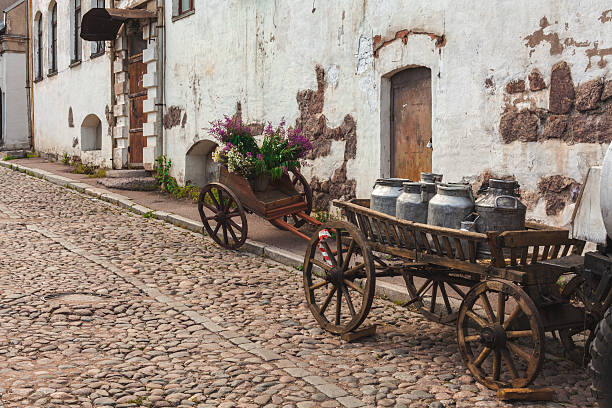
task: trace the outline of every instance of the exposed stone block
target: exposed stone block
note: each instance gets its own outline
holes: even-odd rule
[[[128,151],[127,147],[115,147],[117,148],[113,148],[113,168],[118,169],[126,168],[127,167],[128,155]]]
[[[149,146],[150,139],[156,139],[154,138],[147,138],[147,146],[143,148],[143,164],[146,170],[153,170],[153,167],[155,163],[156,154],[155,141],[153,141],[153,145]]]
[[[118,82],[128,82],[129,78],[128,77],[128,73],[126,72],[115,73],[115,81]]]
[[[143,136],[153,136],[157,135],[157,123],[144,123],[143,126]]]
[[[157,85],[157,75],[154,73],[148,73],[143,76],[143,87],[147,88],[156,87]]]
[[[114,105],[113,110],[114,117],[127,116],[127,104],[122,103]]]
[[[129,128],[126,126],[117,126],[113,128],[113,136],[115,139],[119,139],[123,138],[127,139],[129,135]]]
[[[550,92],[549,99],[549,110],[554,113],[559,114],[564,114],[569,112],[573,104],[575,97],[575,91],[570,69],[566,62],[562,61],[553,66],[551,74]]]
[[[506,92],[511,94],[516,93],[520,93],[525,91],[525,81],[521,79],[522,80],[518,80],[510,81],[506,86]]]
[[[113,68],[113,72],[116,74],[120,72],[128,71],[128,67],[127,60],[125,59],[117,59],[114,61]]]
[[[601,96],[601,100],[604,101],[611,97],[612,97],[612,80],[609,80],[605,82]]]
[[[500,132],[504,143],[510,143],[516,140],[524,142],[536,141],[538,136],[538,125],[539,119],[537,115],[527,110],[519,111],[510,111],[502,115],[500,122]]]
[[[536,69],[534,69],[529,75],[528,80],[529,78],[529,86],[531,91],[538,91],[546,88],[546,85],[544,80],[540,72]]]
[[[147,48],[143,51],[143,62],[146,63],[152,62],[157,60],[157,48],[155,43],[150,43]]]
[[[115,82],[115,94],[118,95],[126,93],[128,93],[129,87],[128,89],[128,85],[129,85],[127,81],[122,81],[120,82]]]
[[[568,125],[568,117],[564,115],[552,115],[545,121],[542,133],[542,139],[564,139],[567,131]]]
[[[587,113],[580,113],[573,118],[572,125],[572,138],[567,142],[574,143],[608,143],[612,142],[612,116],[606,113],[600,114],[593,114],[589,112]]]
[[[143,112],[146,113],[153,112],[157,111],[157,105],[156,107],[157,102],[157,98],[149,98],[143,101]]]
[[[576,109],[583,111],[589,110],[596,109],[602,93],[603,87],[603,83],[600,79],[596,79],[584,83],[578,86],[576,90]]]

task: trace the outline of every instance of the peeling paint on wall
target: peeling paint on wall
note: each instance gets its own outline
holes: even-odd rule
[[[559,214],[564,209],[567,204],[576,202],[580,190],[581,184],[571,178],[560,175],[552,175],[554,176],[543,177],[538,182],[538,192],[542,199],[546,200],[546,214],[550,216]]]
[[[325,90],[327,86],[325,71],[322,67],[317,65],[315,69],[317,81],[317,90],[308,89],[298,92],[296,98],[300,113],[296,121],[296,128],[303,130],[305,136],[309,137],[313,145],[313,149],[308,158],[312,160],[328,156],[331,152],[332,141],[345,141],[343,163],[335,169],[331,178],[327,180],[321,180],[315,176],[309,181],[313,191],[314,207],[318,209],[328,211],[331,199],[349,199],[355,197],[356,182],[353,178],[348,180],[346,167],[348,160],[356,158],[356,123],[351,115],[346,115],[341,125],[335,128],[330,128],[327,123],[327,119],[323,112],[325,97]]]
[[[415,29],[402,29],[404,30],[397,31],[393,37],[389,39],[385,39],[382,35],[378,35],[374,36],[373,40],[374,58],[378,57],[380,49],[392,43],[397,40],[401,40],[403,44],[407,44],[408,38],[414,35],[424,35],[430,37],[434,41],[437,48],[444,47],[446,43],[446,39],[444,34],[439,34],[428,32],[423,30]]]
[[[163,125],[165,129],[170,129],[181,124],[182,114],[182,109],[177,106],[170,106],[167,111],[163,118]],[[186,115],[185,118],[186,121]]]
[[[600,78],[588,81],[575,87],[569,66],[562,61],[552,66],[549,99],[549,109],[537,108],[535,102],[531,101],[526,91],[521,92],[516,80],[509,82],[505,89],[507,93],[523,93],[522,98],[517,98],[512,104],[507,104],[505,110],[500,119],[500,133],[504,143],[510,143],[515,141],[528,142],[534,142],[552,139],[559,139],[569,144],[582,143],[608,143],[612,141],[612,103],[609,99],[612,92],[609,80],[605,82]],[[542,78],[535,79],[533,70],[529,76],[531,85],[533,81],[536,89],[545,85]],[[529,108],[519,110],[516,106],[518,102],[529,101],[533,102]]]

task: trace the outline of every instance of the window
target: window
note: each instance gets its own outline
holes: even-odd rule
[[[194,0],[178,0],[179,6],[178,15],[181,15],[185,13],[194,9],[194,3],[193,5]]]
[[[72,0],[72,20],[71,24],[72,32],[72,56],[71,61],[72,63],[77,62],[81,60],[81,40],[80,36],[81,16],[81,0]]]
[[[54,2],[51,12],[50,26],[49,37],[49,73],[51,74],[57,72],[57,4]]]
[[[35,53],[36,53],[34,62],[36,65],[35,69],[36,79],[42,79],[43,75],[43,54],[42,45],[43,39],[42,20],[42,16],[39,12],[35,20],[36,30],[36,36],[35,40],[36,42]]]
[[[103,41],[95,41],[91,43],[91,55],[94,56],[100,55],[104,53],[105,47],[105,42]],[[105,1],[103,0],[92,0],[91,7],[94,8],[105,8]]]

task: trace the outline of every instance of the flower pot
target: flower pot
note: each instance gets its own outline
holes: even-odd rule
[[[261,174],[250,180],[252,189],[256,192],[262,192],[267,191],[270,181],[270,176],[266,174]]]

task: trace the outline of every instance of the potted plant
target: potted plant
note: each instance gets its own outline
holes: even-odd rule
[[[213,154],[213,160],[225,166],[229,172],[236,173],[248,180],[254,191],[266,191],[271,180],[277,180],[290,171],[297,171],[304,162],[304,158],[312,148],[310,141],[302,134],[301,130],[292,128],[286,129],[284,118],[275,129],[269,122],[264,131],[264,139],[260,148],[248,127],[243,126],[240,119],[233,119],[225,116],[223,120],[212,121],[209,131],[214,137],[222,143]]]

